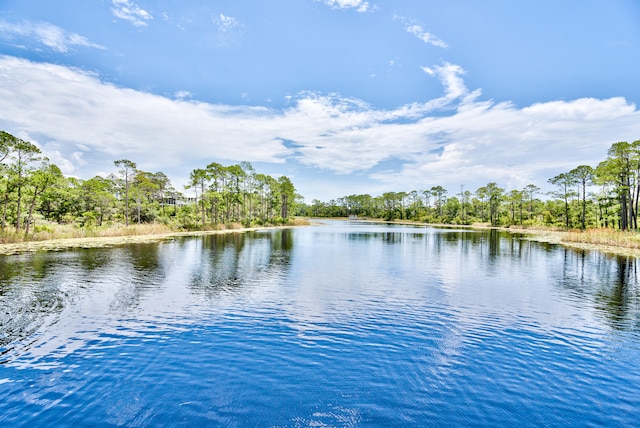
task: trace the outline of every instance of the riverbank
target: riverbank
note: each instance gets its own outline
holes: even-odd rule
[[[598,251],[606,254],[633,257],[640,257],[640,234],[608,229],[589,229],[585,231],[567,231],[536,228],[502,227],[492,227],[485,224],[463,225],[431,224],[409,221],[387,221],[371,219],[357,220],[365,221],[450,228],[473,229],[481,230],[493,229],[520,235],[524,239],[537,242],[555,244],[579,250]],[[107,235],[87,237],[59,238],[12,243],[0,243],[0,255],[8,255],[37,252],[60,251],[77,248],[83,249],[108,247],[131,244],[160,242],[179,237],[190,236],[202,236],[218,234],[243,233],[260,230],[288,228],[313,224],[312,220],[304,220],[298,219],[292,224],[280,226],[241,227],[224,229],[197,231],[169,231],[163,228],[157,229],[141,229],[141,233],[121,234],[114,236]],[[113,233],[122,233],[115,229]]]
[[[605,254],[640,258],[640,233],[635,232],[606,229],[568,230],[528,227],[495,227],[488,224],[457,225],[445,224],[428,224],[412,221],[388,221],[372,219],[362,219],[357,221],[381,222],[391,224],[399,224],[448,228],[479,230],[487,230],[492,229],[520,235],[524,239],[537,242],[560,245],[578,250],[597,251]]]
[[[39,252],[61,251],[78,248],[80,249],[101,248],[132,244],[161,242],[180,237],[195,236],[202,236],[235,233],[245,233],[259,230],[282,229],[300,226],[306,224],[303,222],[296,222],[296,224],[276,226],[241,227],[237,228],[197,231],[165,231],[153,233],[148,233],[113,236],[81,237],[71,238],[63,238],[21,242],[13,243],[0,243],[0,255],[10,255]]]
[[[532,241],[555,244],[579,250],[598,251],[605,254],[630,257],[640,257],[640,235],[634,232],[624,232],[616,230],[607,230],[597,229],[581,231],[561,231],[522,229],[504,229],[511,233],[521,233],[525,235],[524,238]]]
[[[468,228],[475,229],[494,229],[504,231],[513,234],[522,235],[522,239],[538,242],[559,245],[577,250],[592,251],[597,251],[606,254],[611,255],[631,257],[640,257],[640,235],[633,232],[623,232],[618,230],[588,229],[584,231],[578,230],[571,230],[569,231],[538,228],[514,228],[494,227],[479,225],[472,225]]]

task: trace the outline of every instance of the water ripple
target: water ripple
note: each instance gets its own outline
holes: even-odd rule
[[[221,425],[226,426],[565,426],[629,426],[640,418],[640,372],[637,284],[628,260],[604,259],[521,243],[497,234],[342,223],[338,225],[254,234],[250,236],[183,239],[163,244],[3,258],[0,262],[0,424],[10,426],[165,426]]]

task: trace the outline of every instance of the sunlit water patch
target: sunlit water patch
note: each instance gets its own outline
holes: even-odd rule
[[[315,227],[180,239],[164,243],[2,257],[0,264],[0,425],[15,426],[362,426],[560,425],[631,426],[640,420],[640,312],[636,260],[575,251],[527,241],[493,231],[454,230],[351,222],[331,222]]]

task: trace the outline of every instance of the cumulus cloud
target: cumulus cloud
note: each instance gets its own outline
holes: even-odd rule
[[[176,171],[183,175],[214,160],[222,162],[250,161],[282,164],[288,160],[338,174],[367,174],[372,180],[372,189],[381,184],[390,189],[418,189],[441,185],[455,190],[462,184],[472,190],[493,180],[506,187],[521,188],[530,183],[543,184],[548,178],[582,164],[594,165],[605,158],[612,142],[637,140],[640,135],[640,111],[623,98],[598,99],[590,98],[540,103],[520,108],[508,102],[499,103],[480,99],[480,90],[468,90],[463,79],[464,71],[460,66],[448,63],[425,68],[425,78],[437,78],[443,83],[443,96],[421,103],[414,103],[387,110],[377,109],[363,101],[334,94],[302,93],[292,98],[288,107],[281,110],[264,107],[216,105],[182,99],[173,99],[119,87],[101,81],[97,76],[75,69],[0,55],[0,129],[17,134],[37,135],[48,141],[55,160],[66,159],[63,165],[68,172],[92,176],[97,171],[108,170],[114,159],[129,158],[148,170]]]
[[[374,174],[373,178],[384,182],[408,185],[414,181],[432,185],[444,183],[455,188],[455,180],[476,186],[493,181],[509,188],[521,188],[530,183],[544,184],[548,178],[582,164],[595,165],[606,157],[607,150],[612,143],[621,140],[634,140],[640,132],[640,126],[635,122],[640,118],[640,114],[634,105],[621,98],[614,98],[603,100],[584,98],[571,101],[558,101],[519,109],[510,103],[473,102],[460,106],[452,116],[423,119],[424,140],[427,146],[440,147],[441,151],[418,150],[403,166],[401,170]]]
[[[329,6],[334,9],[354,9],[358,12],[367,12],[373,10],[372,6],[367,1],[359,0],[316,0],[318,1],[322,1]]]
[[[83,157],[83,153],[79,151],[72,152],[68,155],[63,154],[60,150],[60,144],[54,141],[39,145],[51,163],[57,165],[63,173],[72,176],[74,176],[77,170],[77,166],[81,166],[85,164]],[[30,142],[38,143],[32,139],[27,138]]]
[[[151,13],[139,7],[138,5],[127,0],[112,0],[112,12],[117,18],[125,20],[138,27],[146,26],[148,21],[153,19]]]
[[[425,30],[423,26],[419,23],[412,19],[407,18],[399,16],[394,16],[394,20],[400,20],[403,24],[406,32],[412,34],[420,40],[425,43],[430,44],[434,46],[444,48],[448,48],[448,44],[437,37],[433,34]]]
[[[35,42],[48,48],[60,53],[67,53],[74,47],[87,47],[101,49],[105,49],[104,47],[91,42],[84,37],[75,33],[66,31],[59,27],[49,23],[43,22],[35,22],[23,21],[18,23],[14,23],[0,20],[0,36],[4,39],[18,43]]]

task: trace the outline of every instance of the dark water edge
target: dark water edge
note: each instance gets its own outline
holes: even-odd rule
[[[477,231],[328,221],[324,226],[192,238],[123,247],[0,257],[0,424],[11,426],[498,426],[633,426],[640,418],[640,309],[636,260],[527,241],[496,231]]]

